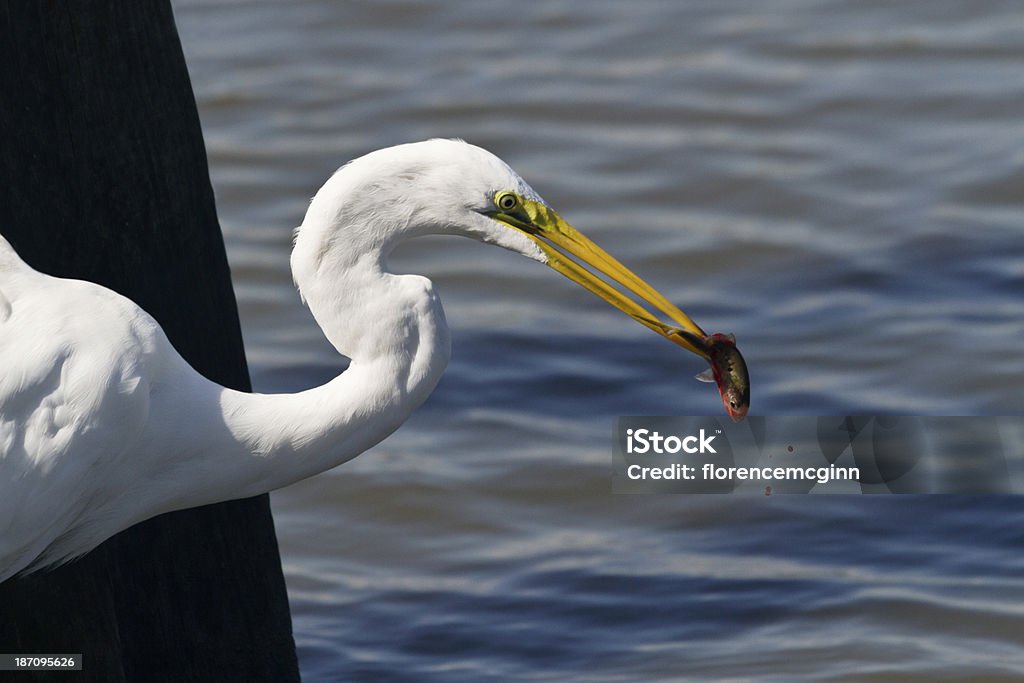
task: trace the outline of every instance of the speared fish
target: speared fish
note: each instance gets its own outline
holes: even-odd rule
[[[748,413],[750,398],[750,386],[747,366],[736,345],[736,341],[734,335],[717,333],[700,337],[680,328],[672,331],[703,351],[710,364],[710,368],[696,376],[699,381],[714,382],[719,390],[725,409],[734,422],[741,421]]]

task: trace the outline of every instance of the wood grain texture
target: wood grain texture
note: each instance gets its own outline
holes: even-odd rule
[[[45,273],[94,281],[131,297],[159,321],[178,350],[200,372],[223,385],[248,390],[249,381],[226,256],[217,220],[197,112],[171,9],[167,2],[24,2],[0,2],[0,183],[0,230],[28,262]],[[82,559],[55,571],[12,580],[0,585],[0,653],[83,652],[84,670],[78,681],[290,681],[299,680],[287,600],[267,495],[251,499],[165,515],[125,531]],[[35,674],[34,679],[73,680],[72,674]]]

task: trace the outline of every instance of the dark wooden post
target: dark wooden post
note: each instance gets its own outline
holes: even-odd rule
[[[28,262],[46,273],[95,281],[129,296],[156,317],[182,355],[207,377],[238,389],[250,388],[227,262],[215,210],[197,112],[171,9],[167,2],[0,0],[0,230]],[[161,516],[120,534],[83,559],[55,571],[0,583],[0,653],[84,653],[83,679],[99,681],[290,681],[299,679],[287,601],[267,496]],[[52,675],[69,681],[69,673]]]

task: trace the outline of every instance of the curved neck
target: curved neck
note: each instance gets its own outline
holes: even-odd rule
[[[349,460],[387,437],[431,394],[450,358],[450,341],[442,307],[428,279],[414,275],[395,275],[384,270],[382,245],[365,245],[355,234],[351,240],[337,240],[327,248],[313,239],[327,234],[305,224],[299,234],[292,260],[295,281],[324,333],[339,352],[352,360],[348,369],[327,384],[295,394],[251,394],[218,387],[207,406],[195,405],[193,413],[208,423],[196,432],[220,433],[216,444],[208,444],[194,455],[208,475],[206,485],[185,503],[192,505],[259,494],[299,481]],[[177,466],[194,467],[184,453]]]

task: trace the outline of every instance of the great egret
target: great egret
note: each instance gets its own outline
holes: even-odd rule
[[[92,283],[50,277],[34,270],[0,237],[0,580],[79,557],[124,528],[164,512],[265,493],[326,470],[356,456],[388,436],[428,397],[449,360],[449,335],[440,301],[427,278],[389,273],[387,255],[398,242],[425,234],[464,235],[514,251],[552,267],[684,348],[709,358],[702,331],[684,313],[565,222],[504,162],[483,149],[456,140],[432,140],[375,151],[340,168],[317,193],[296,236],[290,265],[299,291],[332,345],[352,361],[346,371],[323,386],[290,395],[251,394],[224,388],[199,375],[173,348],[155,320],[128,299]],[[630,298],[576,262],[583,262],[673,319],[679,327],[665,325]]]

